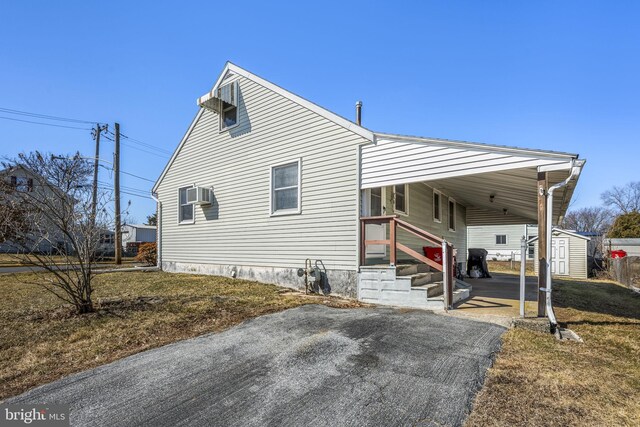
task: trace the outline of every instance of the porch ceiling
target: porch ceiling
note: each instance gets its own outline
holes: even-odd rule
[[[473,207],[493,211],[502,214],[506,208],[509,215],[515,215],[531,221],[531,223],[537,223],[537,167],[526,168],[492,172],[427,181],[423,182],[453,198],[459,203],[468,207]],[[573,180],[566,186],[554,192],[553,223],[559,223],[559,217],[565,214],[577,182]],[[570,170],[548,171],[549,185],[558,183],[566,179],[570,175]],[[494,195],[492,203],[490,195]]]

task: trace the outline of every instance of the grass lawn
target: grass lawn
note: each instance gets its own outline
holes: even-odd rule
[[[148,349],[209,332],[219,331],[253,317],[311,303],[318,303],[339,307],[360,306],[356,302],[327,297],[297,295],[278,287],[254,282],[217,277],[155,272],[135,272],[131,273],[113,273],[98,275],[94,283],[94,300],[99,309],[96,313],[80,316],[71,315],[71,308],[36,286],[19,284],[18,275],[0,275],[0,399],[21,393],[32,387]]]
[[[554,305],[559,324],[575,331],[585,343],[560,342],[550,335],[522,329],[512,329],[503,336],[503,345],[494,365],[489,371],[483,390],[477,396],[472,413],[465,426],[509,426],[520,425],[543,426],[640,426],[640,296],[612,282],[590,281],[554,280]]]

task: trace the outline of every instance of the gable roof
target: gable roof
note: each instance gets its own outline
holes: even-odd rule
[[[286,90],[281,87],[258,76],[228,61],[224,67],[212,89],[208,93],[197,99],[197,104],[201,107],[163,171],[151,190],[154,194],[166,174],[203,113],[204,109],[201,104],[212,98],[229,73],[239,75],[260,85],[321,116],[334,123],[361,136],[367,140],[373,142],[375,141],[375,136],[373,132],[349,120],[293,93]]]
[[[553,227],[552,229],[552,233],[563,234],[589,241],[591,240],[591,238],[578,233],[574,231],[562,229],[557,227]],[[539,238],[539,236],[536,236],[527,241],[530,243],[536,242]]]
[[[230,74],[241,76],[256,83],[325,118],[330,121],[359,135],[376,145],[378,140],[387,139],[420,145],[435,144],[461,148],[485,150],[486,151],[542,159],[550,163],[538,167],[540,172],[548,172],[569,169],[574,165],[573,160],[584,163],[584,160],[578,160],[578,154],[547,150],[523,148],[510,146],[498,145],[446,139],[373,132],[322,107],[252,73],[230,62],[227,62],[211,90],[206,94],[197,99],[199,110],[151,191],[154,194],[205,110],[203,104],[215,97],[218,88],[227,81]]]

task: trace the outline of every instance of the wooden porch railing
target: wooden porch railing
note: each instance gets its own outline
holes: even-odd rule
[[[443,272],[443,281],[445,298],[449,307],[453,302],[453,281],[455,269],[453,265],[453,247],[445,240],[405,221],[400,219],[395,215],[388,216],[362,217],[361,222],[360,264],[365,266],[366,256],[366,247],[369,245],[388,245],[390,249],[390,265],[396,265],[397,261],[397,251],[399,250],[423,263],[428,265],[438,271]],[[398,228],[442,248],[443,263],[441,264],[397,241],[397,230]],[[389,224],[389,239],[371,240],[366,239],[366,224]]]

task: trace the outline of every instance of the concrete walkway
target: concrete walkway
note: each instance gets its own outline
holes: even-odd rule
[[[287,426],[459,426],[464,422],[505,329],[496,325],[439,315],[419,310],[397,310],[385,308],[357,309],[335,309],[315,304],[253,319],[219,334],[211,334],[144,352],[96,369],[71,376],[10,399],[5,403],[70,403],[72,425],[81,426]]]
[[[520,280],[519,275],[503,273],[491,273],[492,278],[477,279],[465,278],[464,281],[472,285],[471,297],[455,307],[456,315],[475,317],[489,321],[496,318],[506,318],[510,320],[514,317],[519,316]],[[525,311],[527,315],[536,316],[537,312],[537,277],[527,275],[525,285]]]

